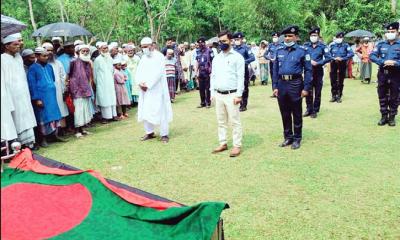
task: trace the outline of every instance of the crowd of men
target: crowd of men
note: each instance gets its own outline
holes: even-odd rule
[[[138,105],[138,122],[144,122],[145,135],[142,140],[154,139],[154,127],[160,125],[161,142],[168,143],[168,123],[172,121],[171,103],[175,102],[177,94],[198,89],[200,98],[199,108],[210,108],[215,101],[220,145],[212,152],[217,153],[227,150],[227,128],[230,123],[233,128],[233,148],[229,156],[240,155],[242,132],[239,113],[247,110],[249,95],[249,83],[258,76],[263,86],[272,81],[272,97],[277,98],[282,119],[284,140],[280,147],[290,146],[298,150],[302,137],[302,117],[316,118],[321,106],[321,94],[323,83],[324,65],[330,63],[331,102],[341,103],[343,99],[344,80],[348,72],[349,64],[355,52],[361,60],[361,78],[369,84],[371,80],[371,62],[378,64],[378,93],[382,117],[377,125],[395,126],[395,118],[400,100],[400,55],[399,22],[386,25],[386,39],[380,42],[372,50],[369,38],[363,38],[359,47],[354,50],[344,40],[344,32],[337,33],[333,42],[328,45],[323,42],[318,27],[309,30],[309,41],[301,45],[299,41],[299,27],[291,26],[272,34],[272,42],[261,41],[259,47],[254,43],[248,45],[242,32],[232,34],[228,31],[220,32],[218,42],[207,41],[203,36],[194,43],[177,44],[174,37],[167,38],[166,46],[159,51],[156,43],[151,38],[143,38],[139,47],[131,43],[121,44],[90,40],[87,44],[80,40],[63,43],[61,38],[55,37],[34,49],[24,49],[23,39],[19,33],[4,37],[2,41],[1,70],[2,105],[1,134],[2,139],[15,140],[32,149],[48,146],[48,141],[66,141],[63,137],[68,132],[73,132],[78,139],[91,133],[86,130],[95,119],[104,124],[113,121],[119,121],[128,117],[127,109]],[[302,98],[306,98],[307,110],[302,112]],[[278,40],[283,34],[283,41]]]

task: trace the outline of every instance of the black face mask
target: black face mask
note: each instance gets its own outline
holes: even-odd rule
[[[219,42],[220,49],[223,51],[227,50],[230,46],[229,44],[225,43]]]

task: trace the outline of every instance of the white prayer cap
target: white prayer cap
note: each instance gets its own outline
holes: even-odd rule
[[[74,47],[74,51],[77,52],[79,51],[79,45],[77,45]]]
[[[21,33],[17,33],[9,35],[2,39],[2,43],[5,44],[20,40],[22,39],[22,37]]]
[[[196,45],[194,44],[196,43],[191,43],[190,45],[191,47]]]
[[[83,49],[89,49],[90,51],[90,49],[89,45],[86,45],[82,44],[77,46],[78,47],[78,51],[81,51]]]
[[[122,48],[125,48],[129,45],[125,43],[126,44],[122,44]]]
[[[22,57],[24,57],[34,54],[34,51],[31,49],[24,49],[21,54]]]
[[[149,37],[144,37],[141,41],[141,43],[139,44],[143,45],[152,44],[153,42],[151,38]]]
[[[47,42],[46,42],[42,44],[42,47],[47,50],[49,48],[53,48],[53,45],[51,43]]]
[[[118,47],[118,43],[116,42],[111,42],[109,45],[109,47],[110,49]]]
[[[268,45],[268,42],[266,40],[262,40],[261,43],[265,43],[263,44]]]
[[[80,45],[85,43],[83,41],[78,39],[79,40],[75,40],[74,43],[75,46]]]
[[[48,52],[42,47],[37,47],[36,49],[35,47],[34,53],[37,54],[44,54]]]
[[[120,64],[121,63],[121,59],[117,57],[118,58],[114,58],[113,61],[113,65]]]
[[[99,48],[101,48],[105,46],[108,47],[108,46],[107,42],[99,42],[98,45]]]
[[[121,61],[121,65],[126,65],[127,63],[127,61],[123,59]]]
[[[95,44],[96,47],[100,47],[100,45],[102,42],[101,41],[97,41]]]
[[[174,53],[174,50],[172,49],[167,49],[167,53]]]
[[[131,50],[131,49],[135,49],[136,48],[134,44],[128,44],[126,47],[126,49]]]
[[[60,37],[52,37],[51,41],[56,41],[57,40],[61,42],[62,42],[62,38]]]
[[[189,45],[189,43],[188,42],[184,42],[184,45]]]

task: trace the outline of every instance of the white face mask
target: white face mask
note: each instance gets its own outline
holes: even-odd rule
[[[310,36],[310,40],[313,44],[314,43],[318,42],[319,38],[318,40],[318,36]]]
[[[386,38],[389,40],[395,40],[396,38],[396,33],[385,33]]]
[[[277,43],[279,39],[277,38],[279,37],[273,37],[273,39],[272,39],[274,43]]]
[[[241,41],[239,40],[235,40],[235,45],[237,46],[241,45]]]
[[[143,48],[142,50],[144,54],[144,55],[149,56],[151,55],[151,52],[149,48]]]
[[[289,42],[284,42],[284,45],[290,47],[294,45],[296,43],[293,41]]]
[[[343,38],[338,38],[334,40],[336,42],[334,43],[341,44],[343,42]]]
[[[84,54],[80,54],[79,58],[83,61],[88,62],[91,60],[90,57],[90,55],[89,54],[85,55]]]

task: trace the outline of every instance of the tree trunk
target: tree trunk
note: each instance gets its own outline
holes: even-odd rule
[[[37,26],[35,21],[34,18],[32,5],[32,1],[30,0],[28,0],[28,4],[30,16],[32,26],[35,32],[37,30]],[[36,40],[38,46],[40,46],[40,37],[37,37]]]
[[[397,0],[391,0],[391,5],[392,13],[395,15],[397,11]]]
[[[64,17],[63,5],[62,0],[59,0],[60,9],[60,13],[62,22],[65,22]]]
[[[146,12],[149,22],[150,31],[151,37],[153,40],[153,41],[157,41],[158,40],[154,39],[155,35],[154,22],[154,17],[152,16],[149,4],[147,0],[144,0],[145,8],[146,8]]]

